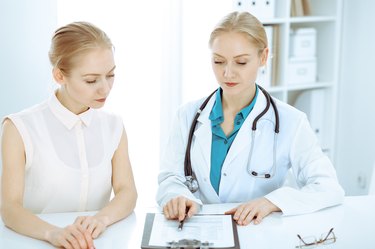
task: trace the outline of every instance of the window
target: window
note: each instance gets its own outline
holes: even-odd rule
[[[122,1],[110,0],[106,1],[92,0],[58,0],[58,27],[74,21],[88,21],[103,29],[111,39],[115,46],[116,76],[115,83],[105,108],[122,116],[129,143],[129,153],[139,197],[137,206],[155,206],[155,194],[157,183],[157,174],[159,169],[160,99],[161,64],[161,49],[163,6],[157,1],[148,0],[142,1]]]

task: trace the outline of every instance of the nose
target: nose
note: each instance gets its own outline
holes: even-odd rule
[[[224,69],[224,77],[230,79],[234,77],[234,73],[233,68],[231,63],[227,63],[227,64]]]
[[[113,83],[113,81],[111,80],[109,80],[105,78],[106,79],[103,79],[100,85],[100,88],[98,89],[100,94],[103,95],[107,96],[111,90]]]

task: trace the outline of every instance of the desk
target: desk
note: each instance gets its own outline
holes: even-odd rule
[[[319,236],[333,227],[337,238],[337,242],[328,246],[321,246],[317,248],[362,249],[368,249],[375,248],[375,196],[357,196],[355,197],[346,197],[343,205],[338,206],[325,209],[315,213],[304,215],[284,217],[279,213],[274,213],[264,219],[262,223],[258,225],[239,226],[238,231],[241,248],[260,249],[290,249],[294,248],[298,243],[297,233],[303,236]],[[99,238],[95,240],[95,245],[97,249],[133,249],[140,248],[144,222],[146,212],[152,212],[152,209],[144,209],[138,208],[129,217],[109,227]],[[6,228],[2,222],[0,222],[0,249],[49,249],[53,248],[50,244],[20,235]],[[89,215],[93,212],[87,212],[85,213],[72,213],[46,214],[40,215],[41,218],[55,225],[64,226],[71,224],[77,215]],[[221,206],[227,209],[228,203]]]

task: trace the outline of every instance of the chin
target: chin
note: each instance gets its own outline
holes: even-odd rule
[[[240,94],[245,90],[239,87],[240,86],[230,88],[225,86],[223,87],[222,88],[224,93],[225,91],[225,94],[230,95],[236,95]]]
[[[103,107],[105,103],[96,103],[91,105],[90,104],[90,108],[97,109],[99,109]]]

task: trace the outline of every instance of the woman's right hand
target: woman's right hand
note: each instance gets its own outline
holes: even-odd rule
[[[180,196],[172,199],[163,207],[163,211],[166,218],[169,219],[178,219],[179,221],[184,220],[185,216],[189,218],[191,217],[198,212],[198,204],[195,202],[182,196]]]
[[[46,240],[56,247],[68,249],[95,249],[94,245],[93,240],[90,233],[84,230],[80,225],[73,224],[63,228],[57,228],[46,233]]]

